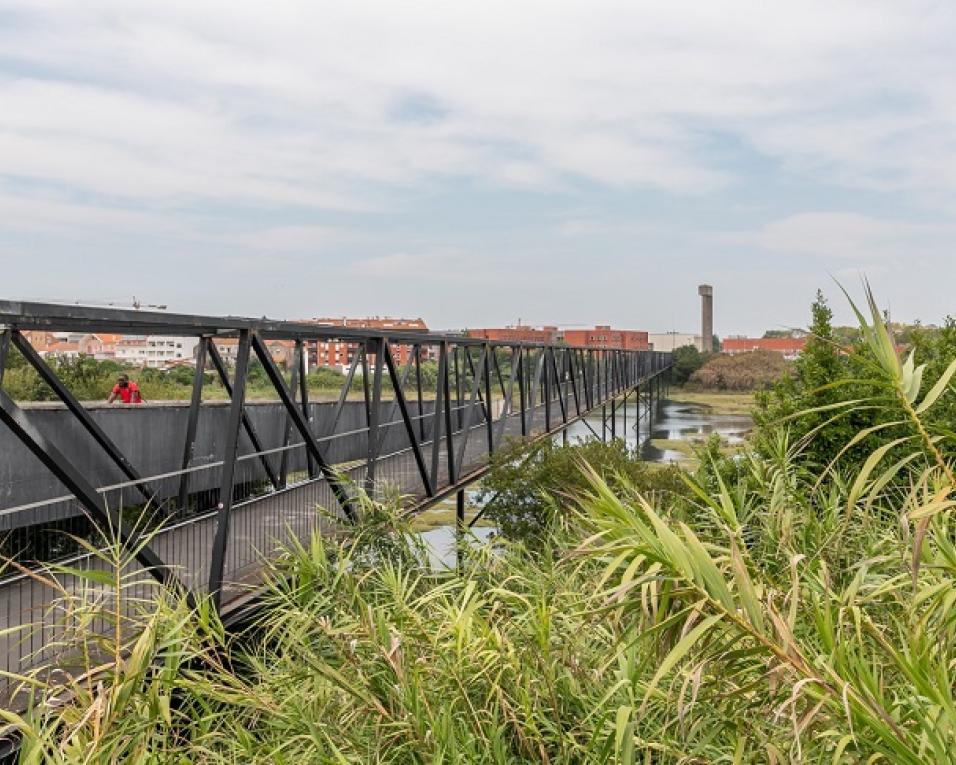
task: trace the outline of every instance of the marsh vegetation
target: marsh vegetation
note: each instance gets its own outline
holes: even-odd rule
[[[62,605],[76,630],[65,637],[83,660],[71,675],[24,680],[58,699],[23,717],[6,716],[22,733],[24,762],[319,763],[947,763],[956,762],[956,519],[955,434],[950,430],[956,352],[940,341],[926,358],[902,357],[871,297],[852,349],[827,338],[824,311],[794,376],[759,402],[751,446],[732,458],[704,444],[692,471],[673,468],[664,478],[620,455],[555,451],[497,474],[513,498],[496,522],[508,531],[491,546],[467,547],[457,571],[435,569],[393,507],[366,503],[363,523],[338,542],[318,537],[289,548],[273,566],[264,607],[246,628],[228,635],[206,603],[191,610],[181,598],[164,595],[157,610],[114,618],[125,591],[124,557],[113,551],[116,577],[91,584],[89,597]],[[113,632],[93,639],[80,628],[95,615],[113,620]]]

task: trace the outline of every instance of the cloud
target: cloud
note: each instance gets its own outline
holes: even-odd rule
[[[715,239],[724,243],[745,245],[769,252],[793,256],[806,256],[837,261],[855,261],[862,264],[874,264],[890,259],[913,257],[936,249],[931,243],[949,239],[953,234],[943,238],[939,228],[897,220],[879,219],[858,213],[840,212],[814,212],[798,214],[772,221],[754,231],[714,235]]]
[[[931,0],[815,0],[786,4],[739,0],[722,3],[638,1],[420,2],[394,9],[369,0],[342,3],[281,0],[268,5],[220,0],[129,3],[124,0],[7,0],[0,27],[0,244],[6,252],[82,250],[104,270],[127,252],[179,252],[195,271],[219,279],[231,256],[254,268],[260,254],[279,255],[273,266],[365,277],[381,287],[374,296],[427,302],[405,312],[487,310],[491,302],[448,301],[416,280],[497,282],[496,301],[528,301],[527,278],[549,285],[534,296],[542,318],[556,293],[598,313],[606,309],[605,269],[622,265],[663,285],[691,277],[734,279],[743,296],[758,293],[775,274],[751,269],[756,259],[810,270],[877,265],[905,256],[940,263],[955,238],[945,219],[956,207],[956,50],[951,42],[956,6]],[[663,286],[642,292],[640,306],[621,298],[623,319],[671,300]],[[296,299],[307,314],[316,295],[304,278],[283,290],[280,307]],[[182,280],[157,268],[156,287],[170,293],[183,290]],[[26,284],[43,279],[25,266],[17,277]],[[245,299],[243,291],[224,290],[214,300]],[[593,295],[575,297],[585,275]]]
[[[538,3],[420,4],[389,14],[373,3],[279,3],[272,9],[229,3],[130,5],[119,0],[82,3],[14,3],[0,43],[8,74],[1,83],[0,150],[8,160],[4,172],[131,198],[163,200],[185,196],[331,208],[361,206],[360,182],[407,186],[434,176],[471,176],[505,187],[565,176],[615,187],[657,188],[676,193],[706,193],[728,185],[736,173],[706,152],[711,131],[731,131],[749,145],[796,168],[829,174],[835,182],[865,185],[946,184],[954,178],[956,163],[929,159],[955,139],[952,90],[936,84],[953,60],[946,33],[955,17],[943,5],[927,3],[849,2],[837,7],[817,1],[782,7],[747,1],[712,7],[689,2],[609,4],[597,13],[591,4],[572,2],[541,15]],[[937,135],[930,148],[921,144],[926,135]]]
[[[428,282],[439,281],[463,281],[463,276],[473,271],[475,260],[467,257],[464,253],[451,251],[421,252],[416,253],[402,252],[365,258],[354,262],[349,270],[354,275],[379,279],[389,279],[402,278]]]

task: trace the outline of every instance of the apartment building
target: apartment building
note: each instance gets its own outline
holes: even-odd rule
[[[376,329],[387,335],[389,331],[402,332],[428,332],[427,324],[420,318],[412,319],[384,317],[350,318],[346,317],[336,318],[324,317],[311,319],[308,323],[332,327]],[[358,343],[337,339],[316,341],[310,350],[316,366],[330,367],[347,370],[355,358],[359,348]],[[392,354],[397,364],[405,364],[413,355],[413,346],[408,344],[390,343]],[[421,360],[431,360],[434,351],[429,346],[423,346]]]
[[[722,340],[722,351],[729,355],[736,355],[760,350],[773,352],[781,354],[785,358],[791,360],[796,359],[806,344],[806,339],[797,337],[785,338],[752,338],[739,336],[737,337],[727,337]]]
[[[198,339],[194,337],[183,337],[152,335],[148,336],[127,336],[116,342],[114,357],[118,363],[155,368],[162,368],[194,357]]]

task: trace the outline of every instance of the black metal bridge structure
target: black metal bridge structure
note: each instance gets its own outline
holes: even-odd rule
[[[454,334],[366,329],[261,319],[199,316],[6,301],[0,301],[0,544],[9,563],[0,573],[0,669],[16,676],[52,658],[45,648],[59,632],[56,598],[85,586],[79,576],[57,572],[58,593],[30,574],[56,560],[79,572],[105,565],[74,539],[91,538],[96,528],[110,528],[135,557],[136,571],[185,591],[193,599],[208,597],[224,615],[243,606],[262,575],[263,562],[294,539],[304,541],[331,522],[319,506],[346,523],[361,514],[362,494],[400,493],[413,510],[456,496],[458,524],[464,524],[464,488],[487,471],[490,456],[510,439],[549,439],[600,413],[600,426],[586,425],[597,437],[624,435],[627,405],[659,397],[671,366],[670,353],[532,343],[496,342]],[[184,338],[195,344],[190,401],[108,406],[80,401],[29,339],[35,331]],[[318,343],[342,343],[353,349],[339,392],[311,401],[307,375],[309,348]],[[40,376],[51,403],[18,402],[3,388],[4,374],[12,376],[15,353],[18,367]],[[269,400],[251,400],[247,394],[252,369],[268,380]],[[276,363],[272,346],[283,340],[292,355],[284,364]],[[219,399],[210,401],[211,378],[218,381]]]

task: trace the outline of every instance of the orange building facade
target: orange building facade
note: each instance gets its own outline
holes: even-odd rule
[[[499,328],[469,329],[468,336],[499,342],[565,343],[570,346],[635,350],[650,350],[648,331],[614,329],[607,325],[598,325],[592,329],[568,329],[560,330],[556,327],[548,326],[537,328],[522,326]]]
[[[722,340],[722,352],[731,355],[752,352],[758,350],[769,351],[779,353],[788,359],[795,359],[803,349],[806,343],[806,338],[763,338],[729,337]]]
[[[593,329],[568,329],[563,331],[563,339],[569,346],[576,346],[630,350],[650,350],[649,335],[646,331],[614,329],[608,325],[598,325]]]
[[[308,321],[322,326],[374,329],[382,331],[387,337],[388,331],[428,333],[427,324],[420,318],[413,319],[382,317],[352,318],[340,318],[316,318]],[[310,362],[317,366],[346,368],[352,363],[359,348],[359,343],[342,341],[320,341],[315,342],[310,351]],[[391,343],[391,351],[396,364],[405,364],[412,357],[413,349],[411,345]],[[427,346],[422,348],[422,360],[428,360],[430,351]]]
[[[468,330],[468,337],[477,338],[497,342],[555,343],[558,338],[558,327],[547,327],[537,328],[520,325],[513,327],[476,329]]]

